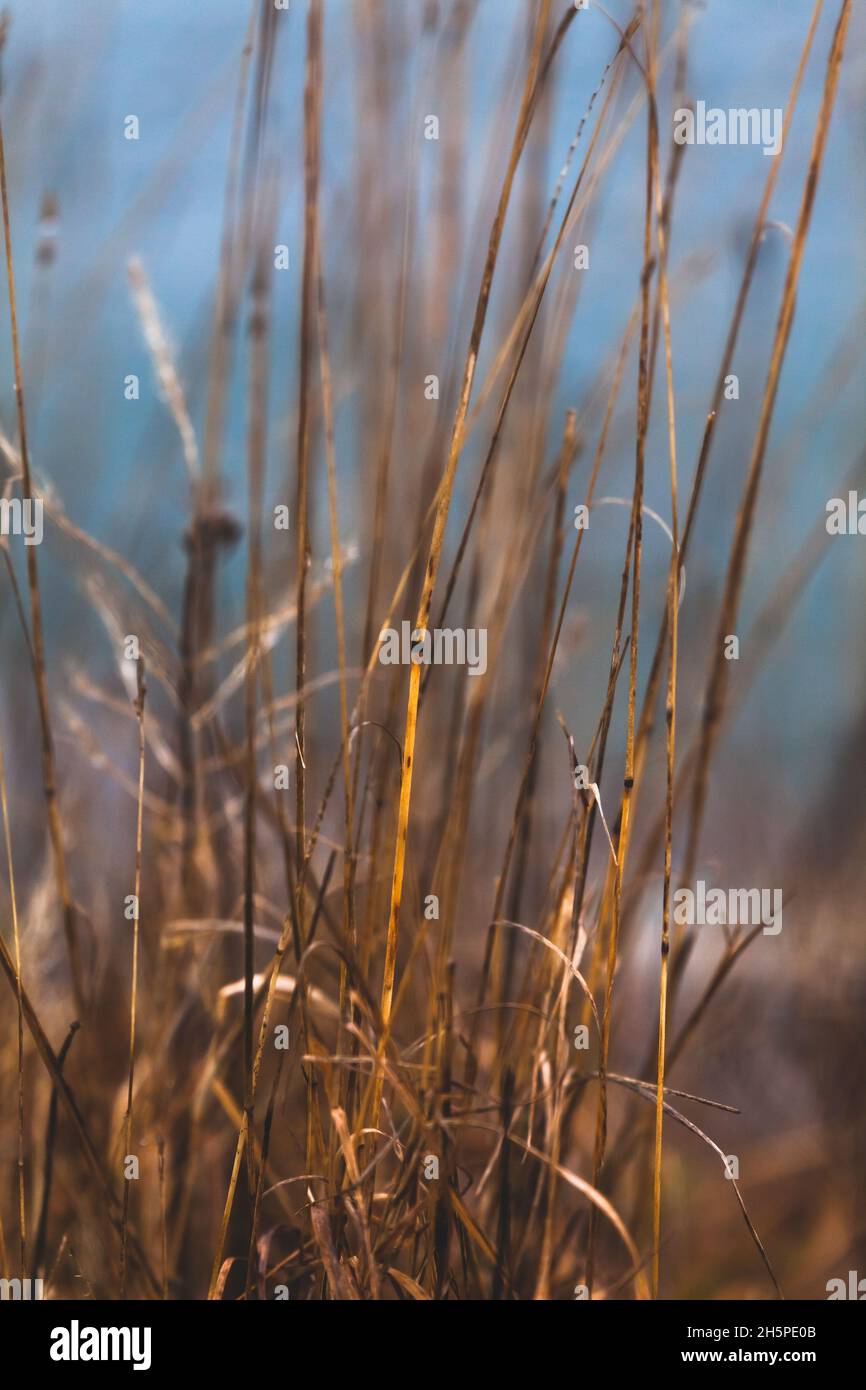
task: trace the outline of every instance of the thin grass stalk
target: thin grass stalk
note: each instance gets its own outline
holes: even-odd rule
[[[655,52],[651,40],[647,57],[648,97],[656,205],[657,233],[659,252],[659,296],[664,339],[671,501],[671,554],[668,582],[668,623],[670,641],[666,716],[667,730],[666,753],[666,810],[660,974],[655,1139],[652,1206],[652,1260],[651,1293],[655,1300],[659,1294],[661,1231],[661,1195],[668,970],[670,946],[670,908],[676,729],[679,587],[679,534],[677,488],[677,444],[668,273],[667,235],[661,189],[659,139],[655,76]],[[658,3],[653,1],[653,41],[656,35],[660,14]]]
[[[35,546],[26,546],[26,554],[31,616],[35,683],[41,733],[42,777],[56,882],[61,905],[75,1006],[81,1016],[85,1014],[85,994],[78,941],[75,910],[69,882],[64,840],[57,798],[56,764],[49,706],[40,587]],[[30,470],[27,426],[19,340],[3,127],[0,119],[0,195],[2,207],[12,350],[24,500],[32,501],[35,496]]]
[[[427,629],[444,539],[455,475],[462,445],[462,438],[500,243],[518,159],[531,108],[531,100],[540,61],[542,44],[549,16],[550,0],[541,0],[532,51],[511,153],[492,229],[479,293],[441,493],[436,513],[415,629]],[[403,759],[389,919],[380,1009],[385,1030],[379,1047],[383,1052],[390,1021],[397,954],[397,933],[405,864],[414,753],[420,690],[420,667],[413,662],[410,672]],[[378,1121],[384,1074],[377,1070],[372,1109],[373,1124]]]
[[[138,724],[138,798],[135,847],[134,904],[132,964],[127,1089],[127,1100],[124,1121],[124,1165],[131,1156],[133,1125],[133,1102],[138,1004],[138,990],[143,827],[145,755],[146,746],[144,720],[146,691],[144,658],[139,656],[136,667],[137,688],[136,713]],[[126,1297],[129,1208],[131,1178],[125,1175],[123,1195],[120,1266],[120,1298]]]
[[[26,1276],[26,1205],[25,1182],[25,1141],[24,1018],[22,994],[22,974],[20,936],[17,901],[3,744],[0,738],[0,801],[2,805],[5,850],[10,893],[17,986],[17,1069],[18,1089],[17,1134],[18,1150],[17,1159],[18,1222],[20,1275],[23,1280]]]
[[[599,1071],[599,1093],[593,1167],[593,1187],[597,1187],[605,1155],[607,1126],[606,1072],[610,1037],[613,986],[616,967],[624,869],[629,840],[632,789],[634,785],[635,718],[637,673],[645,454],[649,420],[651,379],[648,364],[650,308],[650,284],[653,270],[652,247],[652,219],[655,200],[651,121],[648,115],[647,130],[646,184],[643,251],[643,266],[641,274],[641,320],[638,365],[635,475],[630,530],[633,536],[632,557],[632,596],[627,721],[624,780],[613,899],[613,912],[609,938]],[[586,1280],[591,1298],[594,1272],[594,1240],[596,1217],[594,1208],[590,1213]],[[645,2],[641,1],[642,22],[645,15]]]

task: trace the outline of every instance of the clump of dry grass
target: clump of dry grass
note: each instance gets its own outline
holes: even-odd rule
[[[754,625],[748,674],[734,686],[723,643],[738,629],[777,399],[852,10],[844,0],[822,61],[816,3],[784,113],[786,137],[808,72],[826,64],[749,461],[733,516],[726,577],[695,620],[682,605],[683,584],[781,162],[769,163],[693,464],[683,443],[676,315],[703,271],[674,251],[685,151],[671,140],[670,110],[689,90],[687,14],[641,0],[615,23],[546,1],[527,7],[515,90],[496,94],[500,154],[480,168],[476,203],[468,204],[462,101],[480,74],[470,68],[473,5],[406,5],[392,24],[371,4],[356,7],[352,40],[359,73],[354,203],[358,262],[337,269],[331,240],[339,235],[323,146],[331,60],[322,0],[308,0],[301,150],[303,205],[289,343],[273,253],[286,168],[275,88],[288,43],[275,8],[254,6],[240,48],[206,378],[189,389],[144,262],[129,263],[132,297],[190,492],[179,612],[171,613],[154,572],[78,528],[32,472],[12,258],[21,237],[0,159],[18,435],[2,442],[9,488],[45,501],[49,548],[61,548],[112,644],[109,675],[80,658],[70,674],[44,633],[40,561],[3,547],[15,625],[3,637],[24,659],[16,693],[35,714],[51,863],[22,890],[21,856],[39,857],[17,831],[16,813],[38,786],[0,768],[11,945],[0,939],[7,994],[0,1163],[17,1178],[0,1203],[1,1273],[45,1277],[53,1296],[244,1299],[482,1299],[680,1296],[701,1287],[778,1296],[790,1269],[785,1223],[752,1179],[775,1239],[767,1240],[747,1182],[726,1181],[731,1090],[698,1062],[681,1088],[677,1078],[761,930],[731,927],[710,960],[671,919],[672,895],[707,863],[708,796],[723,736],[826,548],[821,527],[788,563]],[[644,125],[643,157],[634,182],[642,214],[630,276],[635,299],[583,390],[568,378],[566,340],[582,294],[569,245],[591,233],[623,145]],[[563,56],[586,22],[609,25],[609,53],[585,100],[552,195],[544,171]],[[379,632],[414,615],[414,627],[486,628],[488,670],[379,663]],[[615,567],[592,546],[605,478],[629,488]],[[727,1225],[706,1242],[699,1275],[676,1246],[712,1184]],[[227,424],[240,410],[245,440],[246,514],[235,516]],[[445,120],[433,179],[420,130],[432,93]],[[410,140],[400,128],[401,74],[421,44]],[[223,581],[242,537],[244,617],[234,624]],[[659,570],[645,525],[663,495],[668,551]],[[272,502],[290,512],[290,530],[270,526]],[[579,503],[594,519],[590,532],[569,525]],[[436,369],[436,401],[419,385]]]

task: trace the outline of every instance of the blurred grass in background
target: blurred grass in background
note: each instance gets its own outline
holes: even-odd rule
[[[827,536],[825,503],[862,483],[862,15],[854,14],[835,85],[850,6],[617,4],[604,11],[513,0],[174,5],[13,4],[3,55],[3,120],[30,467],[47,516],[39,559],[48,724],[35,699],[33,585],[19,538],[5,549],[0,639],[9,836],[1,899],[8,982],[0,1027],[3,1275],[44,1275],[54,1296],[275,1297],[562,1298],[643,1296],[653,1291],[654,1222],[661,1216],[661,1297],[825,1297],[825,1282],[864,1261],[863,1007],[861,771],[866,750],[861,539]],[[672,936],[662,1166],[653,1143],[666,843],[670,881],[783,888],[785,925],[778,937],[705,927]],[[439,666],[422,678],[417,744],[407,741],[407,671],[374,660],[380,628],[416,618],[434,555],[431,624],[488,629],[487,676]],[[778,165],[755,146],[675,147],[672,111],[698,98],[713,106],[784,108],[791,125]],[[675,748],[666,745],[672,550],[671,401],[685,588],[677,619]],[[9,333],[5,335],[0,447],[6,496],[20,495],[21,451]],[[50,846],[43,789],[46,727],[53,743],[61,842]],[[712,680],[720,630],[740,635],[740,656]],[[405,872],[393,883],[401,788],[409,822]],[[21,1051],[11,890],[14,877],[21,964]],[[124,910],[136,883],[140,811],[140,932]],[[680,778],[665,833],[667,753]],[[574,788],[573,761],[588,765],[599,796]],[[132,958],[137,961],[132,1081],[129,1066]],[[574,530],[574,507],[590,501],[589,529]],[[739,1158],[739,1200],[721,1160]],[[732,372],[739,396],[713,398]],[[766,385],[784,348],[777,395]]]

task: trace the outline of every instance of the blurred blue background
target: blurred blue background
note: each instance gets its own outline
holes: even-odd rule
[[[34,468],[55,488],[73,521],[120,550],[147,575],[175,614],[180,602],[188,492],[177,435],[158,394],[125,274],[130,256],[140,256],[172,339],[200,440],[233,101],[249,11],[243,0],[77,0],[28,0],[10,5],[11,28],[3,60],[4,102],[16,266],[27,363]],[[743,605],[743,631],[858,455],[863,434],[864,16],[856,14],[802,272],[795,325],[781,386]],[[834,745],[863,704],[863,541],[834,542],[760,679],[735,735],[772,763],[775,783],[797,795],[810,747]],[[677,196],[671,251],[672,274],[698,252],[705,267],[674,306],[673,333],[682,496],[686,495],[742,265],[746,239],[770,164],[758,147],[688,149]],[[351,0],[326,0],[322,215],[338,406],[338,456],[344,540],[357,542],[352,501],[359,483],[351,321],[343,295],[355,266],[354,190],[361,106]],[[640,113],[606,175],[591,233],[592,261],[570,329],[552,417],[554,435],[566,407],[580,403],[602,360],[615,349],[636,294],[641,245],[645,124]],[[267,498],[292,501],[302,220],[302,156],[305,5],[295,0],[282,14],[272,109],[281,163],[277,239],[290,247],[291,267],[276,279]],[[789,248],[783,228],[768,232],[736,357],[741,399],[720,424],[692,557],[684,615],[705,628],[708,602],[715,612],[736,504],[752,441]],[[687,92],[711,105],[785,107],[812,9],[807,0],[719,0],[691,8]],[[465,289],[473,293],[490,216],[488,182],[504,167],[516,110],[530,8],[523,0],[480,0],[471,23],[466,66],[464,232],[480,237]],[[579,16],[559,56],[542,182],[549,192],[617,36],[607,17],[593,9]],[[429,82],[431,38],[422,33],[425,5],[402,1],[387,7],[406,45],[392,109],[405,119],[404,168],[382,161],[382,188],[399,187],[417,160],[421,214],[414,264],[424,256],[424,214],[432,176],[415,113],[440,110]],[[825,5],[771,208],[771,218],[791,228],[797,213],[837,6]],[[609,624],[626,514],[610,507],[594,521],[592,557],[576,601]],[[236,369],[222,457],[228,504],[245,513],[244,372]],[[659,370],[648,461],[647,503],[667,517],[669,500],[663,373]],[[79,620],[73,586],[46,546],[49,641],[65,645]],[[623,395],[604,493],[630,492],[633,381]],[[48,192],[60,203],[56,264],[41,289],[34,257],[41,201]],[[667,554],[663,537],[647,532],[648,613],[660,613]],[[240,546],[226,565],[223,597],[227,624],[242,615],[244,555]],[[0,342],[3,423],[14,434],[10,350],[5,333]],[[704,677],[705,647],[683,658],[684,699]],[[462,524],[475,457],[467,448],[455,512]],[[507,241],[494,290],[512,301]],[[124,400],[125,374],[141,376],[142,401]],[[327,552],[326,510],[318,505],[318,554]],[[127,114],[140,118],[140,140],[123,139]],[[681,7],[665,3],[662,16],[668,38]],[[671,114],[669,61],[662,80],[662,111]],[[496,345],[502,320],[491,320],[486,343]],[[610,9],[624,23],[630,10],[621,0]],[[845,342],[845,371],[831,365]],[[410,290],[409,317],[423,312]]]

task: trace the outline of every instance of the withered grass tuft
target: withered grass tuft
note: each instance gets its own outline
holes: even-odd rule
[[[64,511],[44,430],[34,468],[28,437],[29,404],[41,400],[56,264],[38,242],[23,353],[14,271],[28,248],[6,163],[16,159],[16,120],[4,110],[0,162],[15,412],[2,431],[3,494],[45,503],[47,555],[3,537],[3,641],[0,1109],[0,1274],[45,1279],[48,1297],[249,1299],[538,1299],[822,1295],[821,1261],[847,1258],[843,1196],[823,1225],[811,1211],[815,1171],[845,1120],[816,1113],[792,1141],[762,1127],[756,1089],[700,1040],[737,1031],[769,989],[761,927],[731,924],[704,938],[675,921],[674,892],[712,869],[744,882],[726,825],[745,811],[712,795],[727,736],[827,550],[821,520],[777,559],[772,590],[744,609],[750,561],[768,534],[763,502],[776,410],[848,37],[851,0],[794,17],[801,57],[789,76],[781,155],[762,168],[705,398],[682,400],[684,322],[713,258],[689,242],[688,149],[673,142],[672,110],[690,101],[690,8],[648,0],[610,16],[554,0],[508,6],[498,69],[479,64],[474,2],[352,6],[338,45],[324,0],[307,0],[304,20],[258,3],[239,27],[223,206],[214,223],[213,311],[195,374],[173,345],[157,267],[128,251],[130,301],[152,370],[140,403],[188,488],[173,602],[159,548],[91,535]],[[768,319],[738,466],[724,422],[767,234],[794,120],[813,124],[786,249],[785,279]],[[415,628],[486,629],[487,669],[379,663],[379,633],[408,619]],[[627,310],[592,311],[597,350],[590,380],[572,369],[586,291],[574,244],[589,246],[591,272],[629,285]],[[568,89],[569,145],[555,147],[565,60],[592,25],[605,57],[583,92]],[[348,48],[357,105],[347,174],[327,138]],[[633,249],[593,239],[620,168],[627,168]],[[82,636],[50,623],[58,555],[76,595]],[[702,553],[709,493],[727,553],[717,577]],[[289,144],[284,73],[300,45],[306,57]],[[287,186],[301,207],[286,272],[278,268]],[[807,897],[795,857],[765,866]],[[842,495],[863,476],[845,459],[827,484]],[[786,1028],[771,1008],[763,1020],[768,1048]],[[726,639],[738,632],[749,661],[726,660]],[[819,414],[833,408],[836,379],[818,392]],[[135,531],[147,539],[150,516],[136,501]],[[487,134],[470,107],[483,94]],[[791,1234],[807,1229],[808,1263]]]

